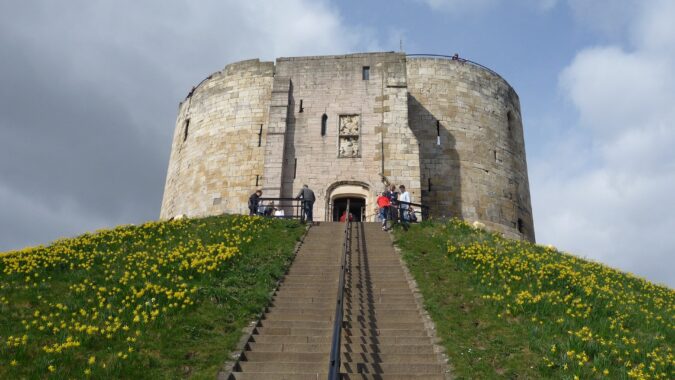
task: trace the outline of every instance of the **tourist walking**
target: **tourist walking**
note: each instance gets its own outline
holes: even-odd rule
[[[304,212],[305,222],[313,222],[313,205],[315,201],[315,195],[313,191],[305,184],[296,197],[296,199],[302,199],[302,205]]]
[[[262,195],[262,191],[258,189],[249,197],[248,203],[249,215],[256,215],[257,213],[261,195]]]
[[[381,192],[377,199],[377,204],[379,208],[379,215],[382,222],[382,230],[385,231],[387,230],[387,221],[389,217],[389,208],[391,204],[389,198],[385,194],[385,192]]]

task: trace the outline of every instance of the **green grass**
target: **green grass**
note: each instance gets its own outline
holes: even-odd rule
[[[0,255],[0,379],[42,378],[213,378],[241,337],[243,329],[268,303],[270,292],[290,263],[294,245],[305,229],[296,222],[241,216],[225,216],[183,221],[148,223],[141,226],[124,226],[57,242],[48,247],[38,247]],[[55,345],[60,345],[60,349],[47,351]]]
[[[396,241],[424,297],[426,306],[447,351],[454,374],[458,379],[538,379],[542,378],[573,379],[611,378],[616,379],[675,379],[675,366],[672,352],[675,340],[675,292],[625,273],[542,246],[505,239],[495,234],[475,229],[460,221],[438,222],[414,224],[408,231],[395,230]]]

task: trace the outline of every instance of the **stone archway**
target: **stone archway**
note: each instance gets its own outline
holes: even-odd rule
[[[354,199],[354,205],[363,208],[358,210],[358,214],[364,217],[360,220],[369,221],[373,220],[374,217],[368,208],[372,206],[374,201],[370,189],[371,187],[368,183],[360,181],[339,181],[330,185],[326,190],[325,221],[333,221],[335,217],[335,210],[336,200],[338,207],[346,208],[343,204],[345,199]]]

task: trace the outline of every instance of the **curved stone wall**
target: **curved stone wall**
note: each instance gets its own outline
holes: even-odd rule
[[[502,232],[512,237],[523,238],[534,241],[534,233],[520,108],[518,96],[506,81],[490,71],[461,60],[407,57],[408,113],[409,125],[420,144],[420,178],[422,193],[422,203],[431,207],[432,216],[459,217],[466,220],[483,222],[491,229]]]
[[[227,65],[222,71],[215,73],[198,85],[180,105],[173,140],[160,218],[165,219],[182,214],[192,217],[225,213],[247,213],[247,199],[254,188],[261,185],[266,137],[266,129],[274,72],[274,62],[261,62],[256,59]]]

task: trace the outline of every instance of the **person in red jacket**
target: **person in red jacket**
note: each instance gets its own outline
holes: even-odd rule
[[[389,214],[389,209],[391,205],[390,199],[384,193],[380,193],[377,199],[377,204],[379,208],[379,215],[382,222],[382,230],[385,231],[387,230],[387,222]]]
[[[341,216],[339,220],[341,222],[345,222],[347,218],[347,211],[345,211]],[[354,218],[352,213],[349,213],[349,221],[352,222]]]

